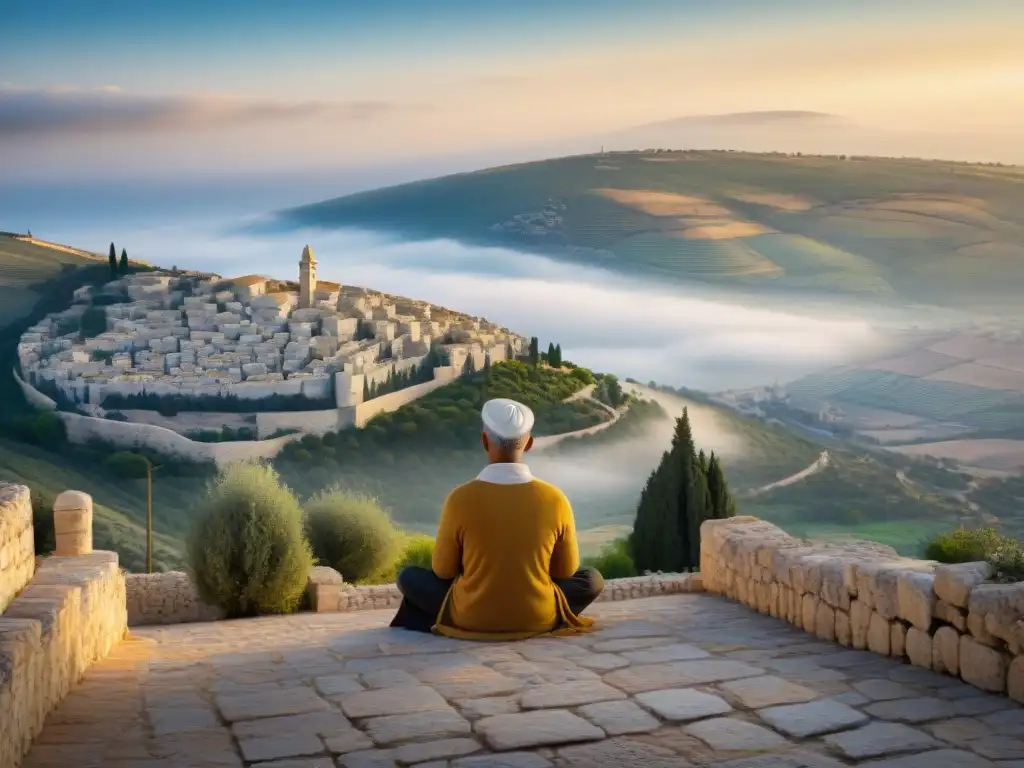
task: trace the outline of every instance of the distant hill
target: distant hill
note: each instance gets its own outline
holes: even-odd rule
[[[470,243],[529,249],[561,259],[663,280],[871,297],[892,303],[918,302],[960,307],[1017,305],[1017,293],[1024,280],[1024,168],[933,161],[805,156],[703,151],[644,151],[570,157],[483,170],[361,193],[281,212],[275,218],[274,227],[358,227],[394,233],[411,238],[451,238]],[[816,113],[771,113],[773,123],[794,121],[830,124],[837,119]],[[746,114],[686,119],[744,124],[755,118]]]

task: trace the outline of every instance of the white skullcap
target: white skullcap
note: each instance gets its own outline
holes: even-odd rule
[[[513,400],[501,398],[487,401],[482,408],[482,418],[484,427],[489,433],[502,440],[514,440],[529,435],[534,425],[534,414],[530,408]]]

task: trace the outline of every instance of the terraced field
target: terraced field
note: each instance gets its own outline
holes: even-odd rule
[[[978,386],[928,379],[883,371],[845,369],[837,372],[809,376],[787,387],[792,396],[816,400],[829,400],[919,416],[941,422],[960,422],[983,429],[1024,426],[1024,393],[989,389]]]
[[[613,247],[613,252],[620,257],[638,265],[642,265],[654,272],[673,274],[684,272],[695,277],[778,277],[784,274],[783,269],[738,239],[704,240],[687,240],[672,233],[646,232],[619,240]]]
[[[695,151],[578,156],[485,170],[362,193],[279,213],[273,227],[286,229],[309,226],[372,228],[416,238],[444,237],[468,242],[526,248],[558,258],[666,280],[759,286],[778,290],[826,292],[871,297],[894,303],[909,301],[961,307],[1016,307],[1024,273],[1024,170],[929,161],[855,158],[851,159]],[[534,216],[551,204],[560,212],[539,225]]]

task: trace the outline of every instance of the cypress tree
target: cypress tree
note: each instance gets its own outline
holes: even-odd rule
[[[688,411],[684,410],[682,416],[677,419],[671,449],[663,455],[658,467],[652,472],[640,496],[634,527],[629,539],[630,550],[638,571],[686,571],[699,567],[700,553],[700,526],[704,520],[732,515],[734,508],[718,458],[712,453],[710,457],[695,448]]]
[[[735,512],[735,503],[731,496],[719,459],[712,453],[708,464],[707,481],[710,500],[711,514],[712,519],[722,519],[734,516]]]
[[[665,452],[659,465],[650,475],[642,493],[629,543],[635,566],[640,571],[679,571],[679,557],[682,549],[673,517],[673,493],[676,485],[670,453]]]
[[[111,277],[111,279],[117,279],[118,275],[118,265],[115,247],[113,242],[111,241],[109,251],[108,260]]]
[[[559,343],[557,346],[556,344],[554,349],[555,355],[555,362],[551,364],[558,369],[562,366],[562,351]]]
[[[686,513],[687,526],[690,532],[689,541],[689,551],[687,555],[687,566],[693,570],[699,567],[700,559],[700,527],[703,522],[711,517],[710,497],[708,489],[706,470],[707,461],[699,456],[692,459],[692,472],[693,484]]]
[[[549,345],[546,354],[546,360],[548,364],[554,366],[556,358],[555,346],[553,342],[549,342]]]
[[[363,382],[363,401],[365,402],[371,400],[371,394],[368,380],[364,375]]]
[[[540,357],[539,354],[539,341],[537,337],[531,337],[529,348],[529,355],[528,359],[530,364],[536,366],[539,362]]]
[[[120,274],[125,275],[129,272],[129,264],[127,255],[126,250],[122,248],[119,265]]]

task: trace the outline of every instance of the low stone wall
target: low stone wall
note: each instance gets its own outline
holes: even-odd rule
[[[19,485],[0,485],[0,614],[4,611],[16,596],[29,582],[35,570],[34,551],[34,539],[29,489]]]
[[[324,580],[311,586],[313,608],[318,612],[346,612],[379,609],[397,609],[402,597],[395,585],[355,586]],[[702,591],[700,574],[653,574],[647,576],[608,580],[598,602],[614,601],[688,592]]]
[[[0,520],[6,527],[15,518],[19,527],[27,524],[28,574],[32,579],[3,611],[0,624],[0,768],[16,768],[48,716],[94,662],[106,656],[113,645],[122,639],[126,633],[125,582],[116,553],[92,551],[92,500],[88,495],[68,490],[56,499],[54,521],[58,555],[35,559],[33,552],[33,533],[29,489],[0,483]],[[19,574],[26,567],[18,560]]]
[[[116,553],[94,552],[88,555],[44,558],[31,583],[7,609],[0,620],[0,742],[0,768],[15,768],[41,730],[46,717],[80,679],[91,664],[104,657],[126,632],[125,584]]]
[[[129,626],[184,623],[219,620],[222,616],[221,610],[202,601],[188,575],[183,572],[164,572],[151,574],[127,574],[126,579],[127,619]]]
[[[151,574],[127,574],[127,623],[132,626],[185,623],[220,619],[222,615],[218,609],[203,603],[185,572],[166,572]],[[310,574],[308,592],[311,609],[317,612],[347,612],[365,610],[397,608],[402,597],[393,584],[365,586],[346,585],[338,573],[329,568],[318,567]],[[612,601],[686,592],[702,591],[700,574],[653,574],[648,576],[610,580],[598,601]]]
[[[865,649],[959,678],[986,691],[1007,694],[1016,701],[1024,702],[1024,583],[1008,584],[986,583],[990,573],[986,563],[947,565],[901,557],[892,548],[870,542],[820,543],[794,538],[771,524],[749,516],[704,522],[701,529],[701,573],[706,591],[740,601],[758,611],[783,619],[825,640],[858,649]]]

